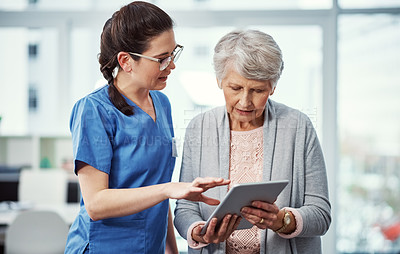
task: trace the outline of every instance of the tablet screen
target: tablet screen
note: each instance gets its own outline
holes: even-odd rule
[[[272,203],[276,200],[281,191],[285,188],[289,181],[287,180],[282,180],[278,181],[263,182],[251,183],[246,183],[238,184],[231,188],[227,194],[208,219],[201,232],[203,234],[205,233],[209,223],[211,219],[215,217],[218,219],[218,224],[226,214],[235,214],[240,215],[240,211],[242,207],[247,206],[251,206],[252,202],[257,200]],[[247,229],[253,226],[250,222],[243,218],[242,219],[237,229]]]

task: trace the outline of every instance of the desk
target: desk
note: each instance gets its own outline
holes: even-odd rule
[[[37,205],[33,206],[30,210],[48,210],[57,212],[66,222],[69,225],[71,225],[75,219],[78,214],[79,210],[79,203],[65,203],[67,204],[57,205],[43,205],[45,204]],[[10,225],[20,212],[22,212],[25,210],[15,210],[11,209],[7,211],[0,211],[0,225],[6,226]]]
[[[18,195],[19,181],[20,174],[19,172],[9,173],[1,172],[0,168],[0,202],[5,201],[19,201]],[[68,179],[67,194],[67,203],[75,203],[80,201],[80,193],[79,184],[76,176],[72,176],[70,175]]]
[[[61,205],[44,205],[44,204],[32,206],[29,210],[48,210],[57,212],[65,221],[68,225],[72,224],[78,214],[79,210],[79,203],[66,203]],[[19,213],[23,212],[25,210],[17,209],[10,209],[5,211],[4,210],[0,211],[0,246],[4,246],[5,236],[6,231],[8,226],[12,223]]]

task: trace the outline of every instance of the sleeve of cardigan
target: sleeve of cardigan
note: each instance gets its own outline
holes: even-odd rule
[[[204,225],[205,223],[204,221],[200,221],[198,222],[194,222],[189,228],[187,234],[187,238],[188,246],[193,249],[200,249],[208,245],[210,245],[205,243],[200,243],[193,240],[191,235],[191,231],[197,226],[200,225]]]
[[[182,161],[180,173],[180,182],[192,182],[197,176],[195,175],[198,170],[194,167],[198,167],[199,156],[201,147],[201,117],[195,117],[189,124],[186,131],[183,150]],[[186,239],[187,237],[187,232],[189,228],[194,222],[199,221],[203,221],[200,212],[198,203],[182,199],[176,202],[174,224],[177,230],[182,237]]]
[[[295,231],[290,234],[288,234],[278,233],[279,236],[286,239],[289,239],[297,237],[302,231],[303,229],[303,221],[301,215],[296,209],[288,207],[285,207],[285,209],[292,212],[296,221],[296,227]]]
[[[307,116],[305,119],[306,131],[304,147],[305,183],[304,203],[298,210],[303,220],[303,230],[298,237],[316,236],[320,236],[326,233],[329,228],[331,221],[331,206],[329,201],[327,175],[325,163],[321,147],[318,138],[310,120]]]

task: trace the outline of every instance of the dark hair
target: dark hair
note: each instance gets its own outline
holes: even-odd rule
[[[108,91],[111,100],[115,107],[128,116],[134,114],[133,107],[129,105],[114,85],[113,71],[116,67],[120,67],[117,58],[118,53],[122,51],[127,52],[131,52],[142,53],[148,49],[150,40],[164,32],[173,28],[173,21],[170,16],[158,7],[150,3],[139,1],[135,1],[123,7],[114,13],[111,18],[106,21],[101,36],[100,52],[99,56],[100,70],[107,81],[109,86]],[[138,60],[138,57],[132,56],[134,60]]]

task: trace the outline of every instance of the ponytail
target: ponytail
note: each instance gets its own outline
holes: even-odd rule
[[[110,99],[114,106],[124,114],[129,116],[134,114],[133,107],[128,104],[125,99],[115,86],[114,81],[113,70],[120,66],[117,60],[117,56],[113,54],[109,61],[107,57],[113,50],[109,49],[113,47],[109,47],[108,43],[112,41],[111,35],[112,21],[113,18],[110,18],[105,24],[103,30],[103,34],[102,32],[101,39],[102,43],[101,48],[102,53],[99,55],[100,71],[102,72],[103,76],[107,81],[108,85],[109,85],[108,92]]]

